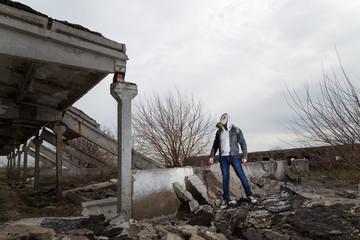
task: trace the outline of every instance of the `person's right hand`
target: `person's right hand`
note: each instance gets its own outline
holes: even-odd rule
[[[210,157],[209,162],[211,166],[214,162],[214,159],[212,158],[211,159]]]

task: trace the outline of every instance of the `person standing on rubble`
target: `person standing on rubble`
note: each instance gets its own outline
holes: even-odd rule
[[[211,151],[209,161],[210,165],[214,163],[214,156],[219,148],[220,161],[220,165],[223,179],[223,199],[220,208],[225,208],[229,203],[234,204],[237,202],[234,200],[230,200],[229,192],[230,168],[229,170],[231,164],[240,180],[245,191],[247,197],[252,203],[256,203],[257,201],[253,196],[251,191],[250,186],[242,168],[242,163],[247,163],[247,145],[245,139],[241,130],[237,127],[230,123],[230,114],[224,113],[221,117],[219,122],[216,126],[218,129],[216,133],[214,142]],[[239,148],[239,144],[240,144],[243,155],[242,159],[240,161]]]

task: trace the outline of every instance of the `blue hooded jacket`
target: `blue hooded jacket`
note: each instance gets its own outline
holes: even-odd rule
[[[228,122],[228,126],[231,127],[229,132],[230,152],[230,156],[240,155],[239,154],[239,144],[240,144],[243,155],[243,157],[241,158],[247,159],[247,145],[245,139],[241,130],[237,127],[233,125]],[[215,155],[218,149],[221,157],[221,137],[220,137],[224,127],[222,127],[217,130],[211,151],[210,156],[210,158],[214,158]]]

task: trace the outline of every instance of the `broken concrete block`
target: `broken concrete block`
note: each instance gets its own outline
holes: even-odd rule
[[[150,239],[156,234],[156,230],[154,228],[152,224],[146,223],[141,223],[141,225],[140,225],[142,230],[139,233],[140,239]]]
[[[169,233],[167,234],[165,239],[168,240],[185,240],[185,239],[173,233]]]
[[[209,198],[212,199],[222,199],[222,184],[211,170],[204,170],[203,173],[203,177],[205,181],[205,183],[207,187],[207,193]]]
[[[180,183],[176,182],[173,185],[175,191],[178,197],[187,202],[188,201],[189,201],[193,200],[193,196],[183,187],[182,187]]]
[[[37,226],[33,226],[29,231],[30,239],[46,240],[51,239],[56,235],[55,231],[52,229],[39,227]]]
[[[197,226],[186,225],[184,226],[178,226],[178,231],[179,229],[180,233],[187,237],[191,237],[193,234],[198,235],[199,231],[199,227]]]
[[[125,217],[122,213],[119,213],[115,215],[111,218],[110,223],[111,224],[116,225],[120,225],[126,222],[126,218]],[[129,226],[130,228],[130,225]]]
[[[189,192],[184,188],[177,182],[176,181],[173,185],[175,191],[178,197],[189,204],[190,211],[193,212],[199,207],[199,203],[194,199],[190,192]]]
[[[154,226],[154,229],[159,233],[161,233],[165,235],[169,234],[170,232],[164,228],[160,226]]]
[[[190,211],[193,212],[199,208],[199,203],[194,199],[188,202],[189,204]]]
[[[198,235],[194,234],[188,239],[191,240],[206,240],[206,239]]]
[[[286,177],[287,177],[291,180],[297,182],[299,182],[300,183],[303,177],[302,178],[302,173],[301,169],[298,168],[293,166],[287,166],[285,169],[285,173]]]
[[[226,240],[228,239],[225,235],[221,233],[205,232],[203,235],[206,240]]]
[[[209,198],[207,191],[207,187],[203,181],[202,181],[198,175],[192,175],[194,176],[189,176],[187,181],[186,182],[186,187],[187,189],[192,195],[200,204],[204,204],[208,203],[209,204],[213,204],[214,200]]]
[[[301,172],[301,176],[304,177],[308,177],[309,175],[309,160],[305,159],[296,159],[291,162],[291,166],[293,166],[300,170]]]
[[[65,191],[62,194],[64,198],[69,192],[77,193],[75,192],[79,191],[86,192],[88,191],[95,192],[101,192],[107,189],[110,189],[116,191],[117,189],[117,179],[111,179],[111,180],[104,182],[93,184]]]
[[[117,198],[110,198],[106,199],[103,199],[85,202],[81,203],[83,210],[81,215],[86,216],[104,214],[106,218],[111,218],[117,214]]]

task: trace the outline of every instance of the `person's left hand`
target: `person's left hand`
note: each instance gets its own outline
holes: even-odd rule
[[[242,158],[242,162],[245,163],[247,162],[247,159],[246,158]]]

